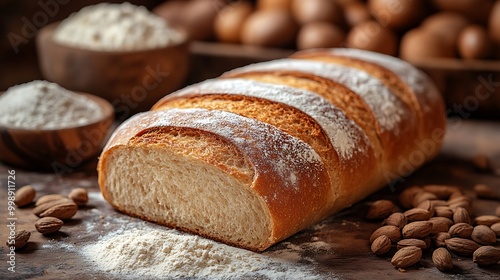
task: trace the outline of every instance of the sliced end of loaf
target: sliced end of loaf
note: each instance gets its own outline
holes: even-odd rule
[[[191,232],[253,250],[262,250],[262,244],[269,244],[272,227],[270,217],[262,200],[248,185],[248,181],[252,179],[253,174],[238,152],[219,140],[208,135],[197,135],[171,130],[160,133],[157,131],[144,134],[131,140],[130,145],[114,147],[101,156],[105,159],[100,166],[101,174],[107,174],[100,179],[104,197],[116,208],[130,215]]]
[[[98,167],[100,187],[104,197],[117,209],[130,215],[194,233],[232,245],[257,251],[264,250],[273,244],[326,217],[331,211],[331,207],[318,207],[331,201],[332,194],[328,173],[319,155],[307,144],[263,122],[223,111],[199,109],[172,109],[138,114],[125,122],[114,133],[100,157]]]

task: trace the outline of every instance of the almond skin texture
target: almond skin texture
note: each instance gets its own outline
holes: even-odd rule
[[[415,246],[408,246],[410,247],[405,247],[398,250],[395,254],[391,260],[391,263],[397,268],[406,268],[416,264],[421,259],[422,255],[422,250],[419,248]]]
[[[83,206],[87,204],[88,200],[88,193],[86,189],[82,188],[75,188],[69,193],[68,197],[79,206]]]
[[[453,221],[450,220],[450,219],[443,217],[433,217],[430,219],[429,220],[432,224],[431,234],[435,234],[439,232],[448,232],[451,225],[453,225]]]
[[[403,213],[397,212],[392,214],[388,217],[382,222],[382,225],[390,225],[398,227],[400,229],[401,229],[407,224],[407,220],[405,215]]]
[[[463,194],[458,194],[458,195],[450,197],[448,200],[448,204],[452,204],[461,202],[465,202],[469,204],[471,203],[471,199],[465,195]]]
[[[433,252],[432,256],[432,260],[437,269],[444,272],[453,269],[453,264],[451,255],[447,249],[443,248],[438,248]]]
[[[413,199],[412,206],[414,207],[426,200],[436,200],[439,198],[434,194],[429,192],[425,192],[425,191],[415,195],[415,198]]]
[[[401,233],[399,228],[394,226],[389,225],[387,226],[383,226],[379,228],[373,232],[370,238],[370,243],[373,243],[376,238],[383,235],[387,236],[391,241],[393,243],[395,243],[401,239]]]
[[[470,238],[474,228],[470,225],[465,223],[457,223],[450,227],[449,231],[448,231],[451,236],[453,237],[466,238]]]
[[[379,220],[387,218],[390,215],[395,212],[396,207],[393,202],[392,202],[388,200],[378,200],[373,203],[370,207],[367,214],[367,219],[375,220]]]
[[[432,239],[436,247],[446,247],[446,243],[445,242],[446,240],[451,238],[451,235],[447,232],[440,232],[432,236]]]
[[[43,218],[46,217],[54,217],[62,220],[66,220],[69,219],[75,215],[78,209],[78,206],[73,202],[67,202],[59,204],[58,204],[48,209],[41,213],[40,213],[39,217]]]
[[[419,208],[414,208],[404,212],[404,214],[406,217],[408,222],[421,221],[427,220],[431,218],[431,212],[430,212],[427,210]]]
[[[413,201],[415,197],[418,193],[423,192],[422,188],[421,188],[417,186],[412,186],[403,190],[399,196],[399,200],[401,204],[405,209],[410,209],[413,205]]]
[[[500,237],[500,223],[496,223],[494,224],[490,227],[493,231],[497,237]]]
[[[44,195],[37,199],[35,203],[35,206],[38,206],[43,204],[46,203],[57,200],[64,199],[66,198],[63,195],[59,194],[47,194],[49,195]]]
[[[63,221],[57,218],[51,217],[40,218],[35,224],[35,227],[37,231],[43,234],[48,234],[56,232],[60,230],[64,223]]]
[[[16,248],[14,249],[19,249],[25,246],[29,240],[31,233],[25,230],[19,230],[21,231],[16,231],[14,239],[15,240],[15,244],[9,244],[8,241],[6,243],[7,247],[13,246]]]
[[[492,215],[482,215],[484,216],[479,216],[474,219],[474,224],[477,225],[483,225],[490,226],[496,223],[500,222],[500,217]]]
[[[31,185],[27,185],[18,189],[15,193],[15,198],[14,202],[18,207],[22,207],[32,203],[36,195],[36,191]]]
[[[70,202],[73,203],[70,199],[63,197],[64,198],[52,200],[45,203],[43,203],[37,206],[33,209],[33,213],[38,216],[45,211],[57,205]]]
[[[431,200],[425,200],[415,207],[415,208],[424,209],[430,212],[431,217],[434,216],[434,208],[433,204]],[[413,209],[408,210],[409,211]]]
[[[437,206],[439,207],[434,207],[435,212],[435,216],[440,217],[445,217],[451,219],[453,218],[453,211],[450,207],[444,206]]]
[[[480,266],[488,266],[497,264],[500,260],[500,249],[492,246],[482,246],[473,253],[473,261]]]
[[[415,246],[422,249],[426,249],[427,247],[427,245],[425,241],[420,239],[403,239],[399,241],[398,240],[397,247],[398,250],[404,247]]]
[[[470,216],[468,212],[465,208],[461,207],[455,207],[457,208],[453,209],[453,221],[456,223],[464,223],[471,224],[471,221]]]
[[[432,227],[432,223],[428,221],[419,221],[411,223],[410,223],[403,227],[402,232],[404,238],[411,238],[422,239],[426,237],[431,233]]]
[[[372,252],[378,255],[382,255],[388,253],[391,248],[391,240],[387,237],[388,236],[382,235],[377,238],[374,241],[371,246],[371,248]]]
[[[445,240],[446,246],[447,249],[457,254],[457,255],[468,256],[472,256],[474,252],[475,251],[481,246],[476,243],[477,242],[467,239],[462,238],[458,238],[454,237],[456,238],[452,238]]]
[[[496,243],[496,235],[494,231],[489,227],[484,225],[479,225],[475,227],[474,228],[471,237],[473,240],[482,245],[492,245]]]
[[[444,200],[430,200],[431,205],[432,207],[445,206],[449,206],[448,202]]]

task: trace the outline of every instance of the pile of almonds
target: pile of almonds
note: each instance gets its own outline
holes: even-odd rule
[[[452,254],[462,257],[472,257],[474,262],[480,266],[496,265],[500,260],[500,248],[494,247],[500,234],[500,205],[496,210],[495,215],[486,215],[470,218],[472,199],[465,195],[464,190],[456,186],[436,185],[428,185],[424,186],[413,186],[402,191],[399,197],[399,204],[407,211],[402,212],[391,200],[376,200],[370,207],[367,214],[367,218],[373,220],[383,220],[381,227],[374,231],[370,238],[371,250],[378,255],[388,254],[394,245],[397,250],[390,261],[397,269],[402,269],[418,264],[425,250],[433,250],[432,259],[435,266],[441,271],[448,271],[454,268]],[[499,199],[493,189],[486,185],[478,185],[474,187],[477,197],[492,199]]]
[[[60,194],[52,194],[44,195],[37,199],[34,204],[33,213],[40,218],[34,225],[38,232],[45,235],[54,233],[60,230],[64,224],[64,221],[71,219],[77,212],[78,208],[85,205],[88,201],[88,193],[86,189],[82,188],[76,188],[71,191],[67,197]],[[17,207],[24,207],[32,204],[36,196],[36,190],[30,185],[26,185],[17,190],[15,194],[15,203]],[[15,241],[16,250],[22,247],[28,242],[31,235],[31,233],[25,230],[20,230],[16,232]]]

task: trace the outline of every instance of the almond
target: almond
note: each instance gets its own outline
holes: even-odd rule
[[[456,223],[465,223],[470,224],[471,222],[471,220],[468,212],[465,208],[461,207],[455,207],[457,208],[453,209],[453,221]]]
[[[445,241],[446,240],[451,238],[451,235],[447,232],[440,232],[432,236],[432,240],[433,240],[435,246],[438,247],[444,247],[446,246]]]
[[[460,238],[454,237],[456,238],[445,239],[446,248],[449,250],[457,254],[457,255],[468,256],[472,256],[472,255],[476,249],[477,250],[480,246],[474,241],[468,239]]]
[[[451,237],[470,238],[474,228],[470,225],[466,223],[459,223],[452,225],[449,229],[448,233],[449,233]]]
[[[36,190],[30,185],[25,185],[17,190],[15,193],[15,198],[14,202],[18,207],[22,207],[32,203],[32,202],[36,195]]]
[[[420,221],[427,220],[431,218],[431,213],[427,210],[419,208],[414,208],[404,212],[405,217],[406,215],[407,221],[407,222]]]
[[[415,208],[424,209],[430,212],[432,218],[433,215],[434,217],[434,207],[432,201],[428,200],[421,202],[420,204],[415,207]]]
[[[397,212],[392,214],[388,217],[382,222],[382,225],[390,225],[398,227],[400,229],[401,229],[407,224],[407,220],[405,215],[403,213]]]
[[[68,197],[79,206],[85,206],[88,201],[88,193],[86,189],[84,188],[75,188],[69,193]]]
[[[378,255],[382,255],[388,253],[391,248],[391,241],[387,236],[383,235],[381,235],[375,239],[371,245],[371,248],[372,252]]]
[[[450,205],[458,203],[465,203],[469,204],[471,203],[471,199],[468,197],[462,194],[461,194],[451,197],[450,198],[448,201],[449,206]]]
[[[492,225],[490,226],[492,227],[490,227],[493,231],[497,237],[500,237],[500,223],[496,223]]]
[[[391,241],[393,243],[395,243],[401,239],[401,233],[399,228],[391,225],[386,225],[388,226],[383,226],[379,228],[373,232],[370,238],[370,243],[373,243],[376,238],[383,235],[387,236]]]
[[[401,204],[405,209],[410,209],[413,205],[413,201],[415,197],[418,193],[423,192],[422,188],[418,186],[412,186],[403,190],[399,196],[399,200]]]
[[[448,202],[444,200],[431,200],[430,202],[432,207],[443,206],[449,206]]]
[[[62,220],[66,220],[69,219],[75,215],[78,209],[78,207],[75,203],[71,201],[72,202],[66,202],[55,205],[49,208],[40,214],[39,217],[43,218],[44,217],[54,217]]]
[[[63,197],[64,198],[49,201],[45,203],[43,203],[37,206],[33,209],[33,213],[38,216],[45,211],[50,208],[57,205],[69,202],[73,203],[70,199]]]
[[[48,234],[56,232],[60,230],[64,223],[63,221],[57,218],[51,217],[45,217],[40,219],[35,223],[35,227],[37,231],[43,234]]]
[[[382,219],[386,218],[390,215],[395,212],[396,207],[395,207],[394,203],[388,200],[380,200],[373,202],[369,209],[366,217],[369,219],[374,220]]]
[[[412,239],[403,239],[397,242],[397,249],[401,249],[401,248],[410,246],[414,246],[418,247],[422,249],[426,249],[427,247],[427,246],[426,242],[420,239],[416,239],[410,238]]]
[[[473,189],[476,194],[476,195],[478,198],[489,199],[497,199],[500,197],[499,196],[493,188],[487,185],[483,184],[476,184]]]
[[[460,190],[461,189],[455,186],[441,185],[426,185],[421,188],[425,191],[428,192],[435,194],[438,198],[438,199],[445,200],[449,198],[452,193]]]
[[[42,204],[47,203],[52,201],[61,199],[65,199],[65,197],[63,195],[59,194],[47,194],[49,195],[44,195],[37,199],[35,203],[35,206],[38,206]]]
[[[432,260],[437,269],[444,272],[453,269],[453,264],[451,255],[447,249],[443,248],[438,248],[433,252],[432,256]]]
[[[439,207],[434,207],[435,212],[435,216],[440,217],[445,217],[451,219],[453,218],[453,211],[450,207],[444,206],[437,206]]]
[[[421,258],[422,256],[422,250],[419,248],[415,246],[408,246],[410,247],[405,247],[398,250],[395,254],[391,260],[391,263],[397,268],[406,268],[416,264]]]
[[[450,220],[450,219],[443,217],[433,217],[430,219],[429,220],[432,224],[431,234],[435,234],[439,232],[448,232],[450,226],[453,225],[453,221]]]
[[[473,261],[480,266],[486,266],[493,265],[497,264],[500,260],[500,249],[492,246],[482,246],[473,253]]]
[[[20,231],[16,231],[14,238],[14,244],[10,244],[9,241],[9,239],[6,243],[7,247],[15,246],[15,249],[19,249],[25,246],[29,240],[31,233],[25,230],[18,230]]]
[[[472,232],[471,237],[471,238],[478,243],[482,245],[492,245],[496,243],[496,235],[494,231],[489,227],[484,225],[479,225],[475,227],[474,228]]]
[[[417,193],[414,198],[412,204],[413,208],[414,207],[418,205],[422,202],[426,200],[437,200],[438,198],[435,194],[428,192],[422,191],[424,192]]]
[[[482,215],[484,216],[479,216],[475,218],[474,223],[476,225],[483,225],[490,226],[496,223],[500,222],[500,217],[492,215]]]
[[[466,209],[469,213],[470,211],[471,213],[472,209],[471,203],[470,203],[463,201],[464,202],[460,202],[449,204],[449,206],[448,207],[453,210],[459,207]]]
[[[428,221],[418,221],[410,223],[403,227],[402,232],[404,238],[411,238],[422,239],[429,235],[432,229],[432,223]]]

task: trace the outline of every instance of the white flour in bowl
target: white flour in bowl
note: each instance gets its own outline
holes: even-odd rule
[[[119,230],[108,234],[95,243],[83,247],[79,252],[84,255],[86,260],[90,260],[95,267],[118,278],[142,279],[177,278],[214,279],[302,279],[322,279],[322,277],[310,268],[297,262],[301,259],[300,253],[304,250],[298,246],[290,244],[286,249],[260,254],[226,245],[194,235],[184,233],[171,229],[160,230],[150,227],[146,227],[139,229]]]
[[[85,125],[95,122],[103,117],[103,112],[97,103],[87,97],[65,89],[54,83],[39,80],[11,87],[5,93],[0,96],[0,125],[12,128],[27,129],[60,129]]]
[[[59,43],[72,46],[80,47],[86,49],[102,51],[122,51],[143,50],[169,46],[173,45],[185,40],[185,36],[181,33],[169,26],[167,22],[162,18],[150,12],[144,6],[136,6],[126,2],[121,4],[115,4],[103,3],[86,7],[62,21],[55,31],[54,38]]]

